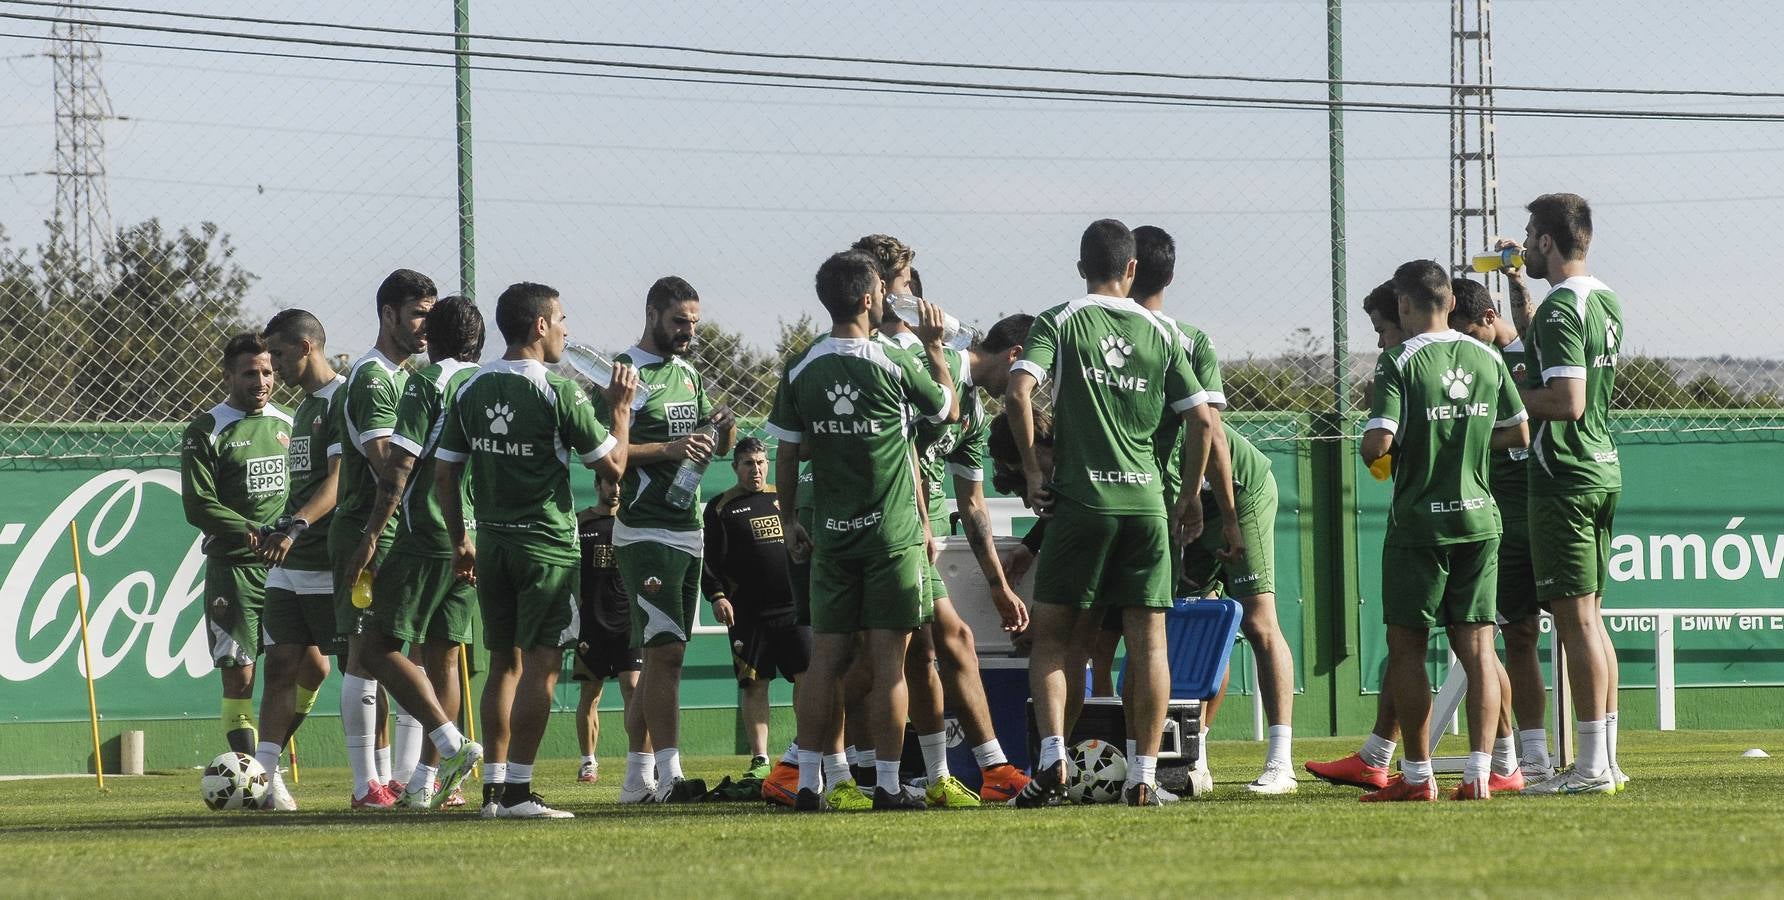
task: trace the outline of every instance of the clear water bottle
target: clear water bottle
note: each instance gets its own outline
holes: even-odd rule
[[[687,509],[692,506],[698,494],[701,481],[710,461],[697,462],[691,457],[683,460],[666,492],[665,499],[669,506],[676,509]],[[718,429],[708,421],[702,423],[695,429],[694,434],[703,435],[716,441]]]
[[[974,330],[963,325],[958,319],[943,312],[943,343],[956,350],[963,350],[970,347],[976,335]],[[919,298],[909,294],[887,294],[886,302],[900,319],[913,329],[917,328],[920,322],[918,307]]]
[[[560,360],[577,374],[591,382],[597,389],[605,389],[610,385],[615,364],[607,357],[588,345],[574,342],[567,342]]]

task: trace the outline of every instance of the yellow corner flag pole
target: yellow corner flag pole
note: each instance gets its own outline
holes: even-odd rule
[[[292,782],[295,786],[301,784],[300,778],[297,746],[295,742],[295,735],[291,735],[288,739],[287,748],[289,752],[291,760]]]
[[[475,705],[471,697],[468,651],[465,644],[460,643],[458,647],[461,696],[461,709],[464,718],[466,739],[476,741],[475,716],[473,712]]]
[[[101,791],[105,790],[97,708],[88,634],[86,583],[82,572],[77,523],[71,521],[69,526],[77,595],[83,665],[89,705],[89,714],[94,755],[94,770],[97,786]]]

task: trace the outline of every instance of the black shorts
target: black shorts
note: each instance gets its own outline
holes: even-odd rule
[[[631,627],[613,628],[604,626],[596,614],[595,603],[584,602],[581,611],[581,626],[572,675],[573,679],[579,681],[598,681],[617,676],[622,673],[639,671],[642,667],[642,651],[631,647]]]
[[[793,617],[742,624],[729,629],[735,673],[740,686],[756,681],[771,681],[777,674],[789,681],[807,670],[812,652],[812,630],[810,626],[797,624]]]

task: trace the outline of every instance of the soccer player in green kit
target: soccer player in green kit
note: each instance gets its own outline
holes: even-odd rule
[[[1081,238],[1078,268],[1086,284],[1086,296],[1052,308],[1037,317],[1019,360],[1013,364],[1005,399],[1015,441],[1022,458],[1030,507],[1051,519],[1038,557],[1030,677],[1040,749],[1032,780],[1013,802],[1022,807],[1053,805],[1066,789],[1065,710],[1073,684],[1065,666],[1088,615],[1099,622],[1109,607],[1120,607],[1129,659],[1130,695],[1124,706],[1128,733],[1137,742],[1122,797],[1131,806],[1159,806],[1155,769],[1169,696],[1163,612],[1172,605],[1170,551],[1202,534],[1200,494],[1185,491],[1166,516],[1153,440],[1167,409],[1182,417],[1186,428],[1180,470],[1184,483],[1199,484],[1205,472],[1215,425],[1206,392],[1196,379],[1176,333],[1128,296],[1137,268],[1133,234],[1118,220],[1093,221]],[[1071,425],[1056,428],[1053,472],[1044,472],[1035,451],[1032,392],[1044,379],[1054,382],[1055,421]]]
[[[288,467],[291,483],[284,515],[262,534],[257,554],[269,564],[266,608],[262,619],[265,642],[265,673],[256,758],[272,776],[269,790],[274,810],[296,810],[296,802],[278,774],[279,756],[315,704],[317,692],[330,670],[328,657],[344,651],[334,621],[332,573],[326,539],[336,501],[339,457],[327,454],[333,432],[328,407],[335,391],[346,382],[327,360],[325,328],[313,314],[300,309],[286,309],[271,318],[262,333],[274,368],[284,383],[298,387],[305,396],[294,411]]]
[[[631,367],[617,364],[604,395],[611,412],[612,430],[603,427],[590,400],[575,383],[547,370],[561,359],[568,333],[563,305],[556,290],[538,283],[518,283],[507,288],[497,300],[496,323],[508,347],[502,359],[485,364],[460,390],[448,413],[435,453],[435,495],[454,548],[453,573],[476,585],[492,667],[480,704],[487,731],[484,813],[493,818],[572,818],[573,814],[550,807],[532,789],[533,769],[566,648],[577,645],[581,567],[570,475],[571,458],[615,481],[624,471],[637,375]],[[461,499],[461,481],[468,472],[477,523],[475,543],[470,536]]]
[[[945,368],[953,385],[953,410],[944,423],[919,422],[914,430],[921,488],[932,540],[948,532],[949,519],[944,481],[952,475],[963,528],[1005,630],[1018,632],[1027,627],[1028,610],[1009,584],[994,546],[982,491],[983,442],[989,428],[976,387],[982,385],[1001,397],[1010,363],[1020,349],[1030,317],[997,323],[978,348],[963,351],[941,346],[932,358],[913,331],[887,304],[874,339],[911,355],[935,370]],[[934,807],[965,808],[977,807],[982,799],[948,770],[944,705],[955,710],[981,770],[981,791],[984,801],[1007,804],[1025,785],[1028,778],[1008,762],[993,729],[979,669],[973,634],[956,610],[939,570],[932,562],[925,569],[924,600],[931,620],[913,636],[906,672],[913,721],[926,770],[925,800]],[[892,236],[877,233],[857,240],[851,249],[869,252],[879,261],[887,296],[917,294],[913,249]]]
[[[262,527],[274,524],[283,512],[287,493],[287,453],[293,426],[289,414],[269,402],[275,375],[265,344],[256,333],[232,336],[223,349],[222,364],[227,386],[227,398],[193,420],[183,433],[181,460],[182,499],[187,521],[199,529],[206,558],[203,599],[210,654],[222,680],[222,719],[229,748],[252,756],[256,748],[253,699],[255,661],[261,649],[261,621],[268,569],[255,553]]]
[[[1500,678],[1493,644],[1500,518],[1488,484],[1491,452],[1527,444],[1526,414],[1503,360],[1493,348],[1449,328],[1448,319],[1454,300],[1444,267],[1427,259],[1402,264],[1393,279],[1402,327],[1410,337],[1381,354],[1374,376],[1371,411],[1360,448],[1365,464],[1394,451],[1394,491],[1383,552],[1383,615],[1390,651],[1386,683],[1405,742],[1403,776],[1360,798],[1365,802],[1432,801],[1438,798],[1429,756],[1430,689],[1424,666],[1430,627],[1443,627],[1469,682],[1466,702],[1471,750],[1462,783],[1451,799],[1490,799],[1489,770],[1501,705]]]
[[[396,411],[407,377],[401,363],[425,348],[425,320],[437,296],[433,281],[420,273],[402,268],[387,276],[377,290],[378,337],[373,348],[353,364],[330,405],[336,431],[330,453],[339,456],[338,503],[329,535],[337,631],[348,640],[341,690],[341,714],[347,754],[353,776],[353,809],[387,809],[397,804],[399,793],[390,783],[388,750],[374,747],[386,717],[382,714],[377,680],[360,659],[361,636],[372,612],[353,604],[354,582],[347,570],[369,522],[378,481],[389,477],[392,452],[390,437],[396,431]],[[394,521],[378,534],[377,555],[387,550],[395,532]]]
[[[1504,525],[1498,553],[1497,611],[1505,647],[1505,664],[1501,666],[1503,695],[1500,735],[1495,744],[1490,786],[1494,792],[1513,792],[1554,775],[1547,751],[1545,725],[1546,688],[1538,655],[1540,612],[1530,551],[1527,509],[1528,447],[1494,452],[1490,485]],[[1516,384],[1527,376],[1526,349],[1510,319],[1501,317],[1485,284],[1465,278],[1454,278],[1451,284],[1456,303],[1449,317],[1450,327],[1498,350]],[[1521,283],[1513,282],[1514,298],[1521,289]],[[1516,724],[1524,726],[1513,735],[1514,715]]]
[[[482,757],[482,745],[465,739],[454,723],[461,703],[457,654],[460,644],[470,642],[477,599],[473,587],[452,575],[452,546],[439,502],[433,495],[435,451],[449,411],[463,385],[476,374],[484,342],[484,322],[474,302],[455,295],[438,301],[427,314],[425,326],[430,363],[409,378],[398,406],[388,476],[381,477],[364,534],[344,570],[353,580],[370,567],[375,568],[369,620],[362,634],[360,659],[397,702],[417,720],[437,755],[417,759],[399,802],[407,808],[439,808]],[[395,540],[379,565],[373,562],[380,536],[395,514],[400,500],[404,510]],[[404,642],[421,649],[426,666],[424,671],[402,653]]]
[[[945,369],[937,379],[911,355],[888,349],[869,339],[873,326],[883,315],[884,290],[877,259],[853,249],[830,257],[818,269],[815,289],[833,324],[830,334],[789,360],[765,430],[780,441],[776,464],[781,524],[793,559],[811,556],[812,659],[796,699],[799,782],[794,809],[811,812],[822,808],[822,749],[829,745],[838,713],[837,681],[850,664],[859,634],[865,633],[865,659],[873,674],[868,723],[875,737],[877,782],[870,808],[878,810],[923,809],[923,800],[906,797],[897,779],[908,705],[904,666],[911,634],[923,621],[922,580],[927,558],[910,442],[913,411],[935,423],[948,416],[952,384]],[[816,534],[810,536],[797,518],[800,452],[810,445]],[[919,333],[928,349],[940,347],[940,314],[933,306],[920,302],[925,327]]]
[[[1616,761],[1619,668],[1601,613],[1614,515],[1621,488],[1620,464],[1608,421],[1624,327],[1620,301],[1610,287],[1588,274],[1587,255],[1593,232],[1590,204],[1575,193],[1551,193],[1533,199],[1522,253],[1529,276],[1550,282],[1551,289],[1534,313],[1514,302],[1511,310],[1528,349],[1523,395],[1535,425],[1528,468],[1530,541],[1538,601],[1550,610],[1566,657],[1579,739],[1579,755],[1572,769],[1524,790],[1533,794],[1615,793],[1627,782]]]
[[[671,502],[668,491],[684,461],[705,462],[728,451],[735,435],[735,423],[729,407],[712,408],[699,373],[688,360],[700,317],[700,296],[686,280],[669,275],[656,281],[646,294],[644,331],[637,344],[616,356],[615,363],[636,368],[640,386],[632,401],[630,439],[613,544],[621,576],[633,601],[633,647],[642,648],[644,663],[636,689],[638,700],[627,713],[628,741],[627,771],[620,798],[622,803],[694,801],[705,793],[704,781],[684,778],[679,745],[681,667],[700,595],[703,537],[701,506],[696,492],[684,508]]]

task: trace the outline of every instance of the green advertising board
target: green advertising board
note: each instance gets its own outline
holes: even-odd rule
[[[1741,615],[1730,610],[1784,607],[1784,484],[1775,476],[1784,454],[1784,434],[1740,430],[1738,418],[1715,424],[1728,427],[1702,431],[1702,417],[1692,418],[1700,431],[1659,430],[1619,436],[1618,443],[1624,486],[1616,512],[1605,609],[1690,609],[1674,621],[1677,686],[1784,685],[1784,616]],[[1357,459],[1358,499],[1359,636],[1363,690],[1377,691],[1386,657],[1385,630],[1381,623],[1381,555],[1391,485],[1373,481]],[[1654,686],[1656,616],[1611,614],[1605,621],[1618,653],[1623,688]],[[1442,677],[1446,655],[1441,638],[1434,636],[1431,660],[1434,677]]]

